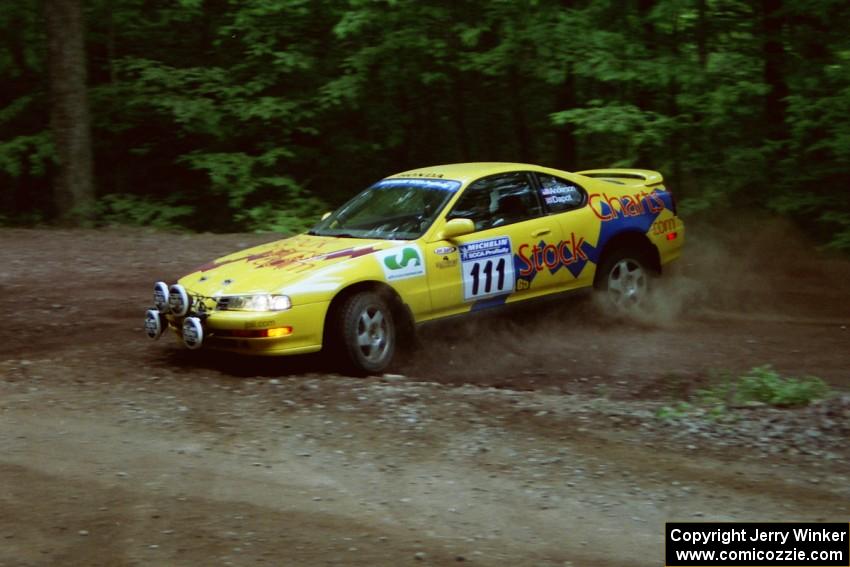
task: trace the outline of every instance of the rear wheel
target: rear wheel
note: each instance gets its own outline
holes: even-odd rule
[[[604,294],[604,299],[607,304],[619,313],[624,314],[637,312],[647,301],[652,278],[655,274],[648,268],[649,264],[645,255],[638,250],[623,249],[615,252],[603,261],[598,270],[595,286],[598,291]]]
[[[381,372],[391,363],[396,349],[397,335],[392,312],[387,302],[379,294],[372,292],[363,292],[352,295],[343,302],[335,319],[337,342],[337,348],[344,356],[343,362],[346,368],[358,374],[365,374]]]

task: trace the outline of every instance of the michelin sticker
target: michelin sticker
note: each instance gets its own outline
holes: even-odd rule
[[[460,250],[464,295],[465,301],[474,301],[479,299],[513,292],[515,279],[512,249],[510,238],[506,236],[473,242],[460,245]]]
[[[412,245],[401,246],[378,252],[377,251],[376,256],[382,267],[387,281],[396,281],[424,275],[425,271],[423,256],[418,246]]]

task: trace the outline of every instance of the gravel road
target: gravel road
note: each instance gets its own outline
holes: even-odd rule
[[[268,235],[194,235],[131,231],[0,230],[0,310],[6,317],[0,345],[0,565],[331,565],[656,566],[662,564],[664,521],[849,521],[850,501],[850,263],[818,253],[786,226],[758,224],[758,236],[740,244],[745,224],[734,234],[695,229],[684,260],[662,284],[656,307],[642,321],[614,322],[601,318],[590,300],[577,298],[459,325],[422,328],[420,346],[387,375],[360,379],[336,375],[322,355],[261,361],[185,350],[169,336],[155,343],[144,338],[141,324],[153,280],[171,279],[218,255],[274,238]],[[720,420],[697,416],[663,421],[657,411],[720,379],[722,372],[738,373],[763,363],[789,375],[819,375],[834,388],[833,398],[802,409],[743,408]]]

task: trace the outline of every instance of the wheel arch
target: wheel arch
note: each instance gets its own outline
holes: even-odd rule
[[[336,313],[345,301],[352,296],[362,292],[374,292],[382,296],[388,302],[400,338],[405,339],[414,332],[414,318],[409,306],[404,302],[396,290],[384,282],[373,280],[366,280],[351,284],[339,290],[332,299],[326,313],[323,328],[323,347],[328,346],[333,331],[331,323]]]
[[[661,273],[661,263],[659,250],[644,233],[637,231],[626,231],[618,234],[609,240],[605,245],[600,255],[596,267],[603,266],[608,258],[613,254],[621,250],[632,250],[637,252],[642,255],[649,264],[647,267],[651,269],[657,274]],[[602,276],[597,269],[595,280],[595,284],[598,284],[598,278]]]

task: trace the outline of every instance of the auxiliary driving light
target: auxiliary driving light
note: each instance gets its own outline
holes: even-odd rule
[[[265,336],[271,338],[276,338],[283,337],[291,335],[293,331],[292,327],[287,326],[287,327],[270,328],[265,330]]]
[[[162,313],[168,313],[170,309],[169,304],[169,290],[168,286],[165,282],[159,281],[154,286],[153,298],[155,307]]]
[[[191,305],[191,301],[188,294],[183,286],[179,284],[175,284],[170,287],[169,294],[169,298],[168,302],[172,313],[178,317],[186,315]]]
[[[190,316],[183,321],[182,332],[183,341],[188,348],[193,350],[201,347],[204,337],[204,333],[202,323],[198,317]]]
[[[158,339],[163,334],[165,329],[164,318],[161,312],[157,309],[147,309],[145,316],[144,328],[148,337],[152,339]]]

